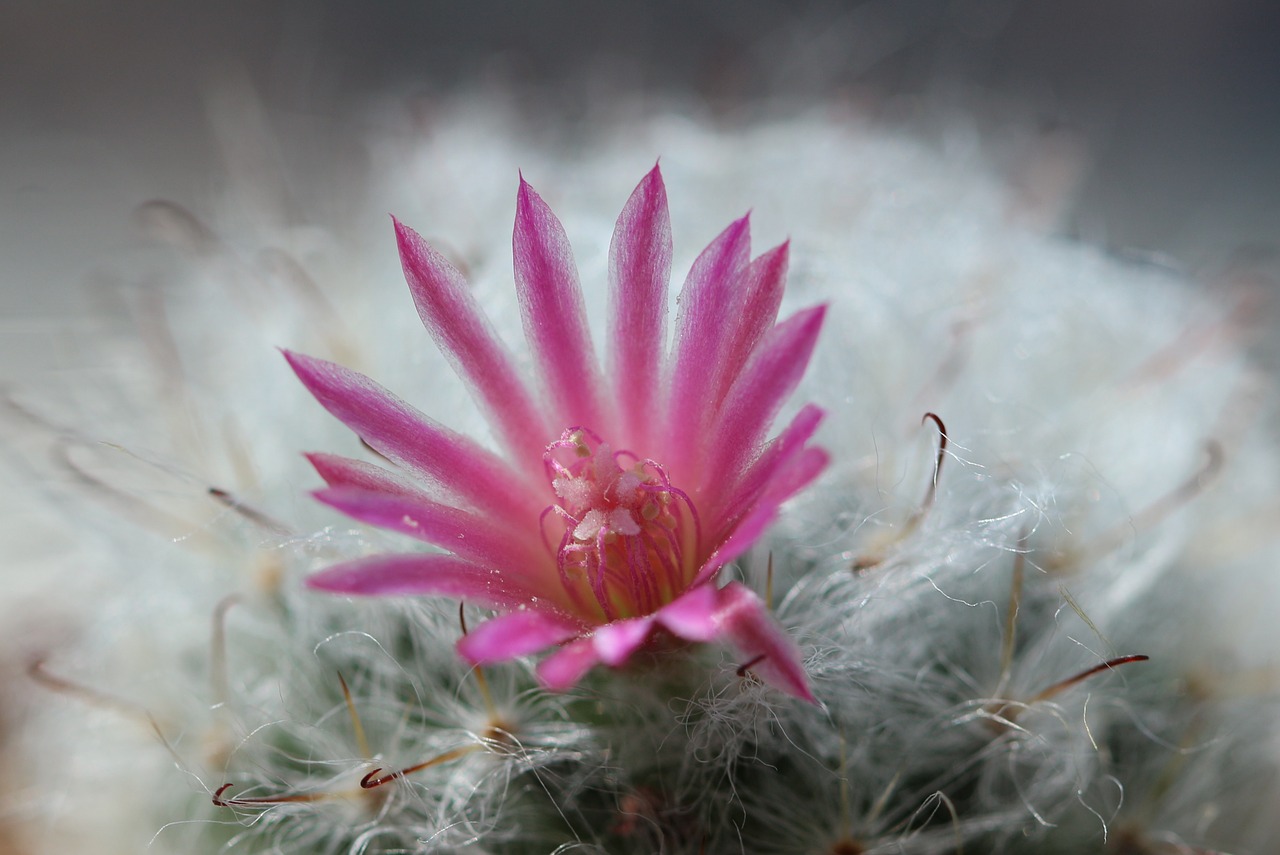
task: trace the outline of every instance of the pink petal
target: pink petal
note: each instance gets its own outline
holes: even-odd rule
[[[719,386],[726,356],[725,344],[734,310],[739,302],[735,293],[749,254],[749,218],[744,217],[733,223],[712,242],[695,261],[679,297],[678,330],[673,353],[671,387],[667,415],[668,452],[673,470],[686,471],[699,451],[696,439],[705,433],[705,424],[714,405],[713,394]]]
[[[461,274],[415,232],[393,219],[405,277],[424,325],[460,376],[468,383],[515,460],[539,461],[551,436],[544,422],[543,414],[530,395],[508,354],[482,312]]]
[[[712,578],[719,569],[744,553],[760,538],[776,517],[781,505],[815,479],[829,464],[829,456],[823,449],[812,447],[804,449],[781,468],[751,509],[735,527],[731,536],[719,546],[706,561],[695,577],[693,584],[699,584]]]
[[[470,664],[481,665],[504,661],[537,652],[581,634],[582,626],[577,622],[554,612],[525,608],[498,616],[474,628],[458,642],[457,650]]]
[[[722,406],[708,444],[709,458],[702,472],[702,484],[724,484],[736,481],[747,461],[757,454],[766,431],[784,402],[799,382],[811,356],[824,319],[825,307],[819,306],[799,312],[770,331],[742,372]]]
[[[667,308],[667,287],[670,276],[672,252],[671,230],[666,191],[657,165],[635,188],[616,223],[610,248],[609,268],[610,288],[610,373],[624,434],[616,441],[624,448],[650,448],[652,443],[649,427],[659,409],[658,393],[661,380]]]
[[[757,540],[774,517],[779,505],[801,488],[786,492],[813,467],[817,467],[814,477],[826,466],[826,452],[806,447],[825,415],[821,409],[811,404],[803,406],[784,431],[774,439],[738,482],[726,492],[722,505],[715,512],[710,530],[712,539],[725,538],[720,547],[704,564],[692,584],[700,584],[712,578],[724,564],[742,554]],[[766,499],[775,481],[781,495]],[[816,455],[805,456],[807,451],[816,451]]]
[[[539,195],[521,177],[513,241],[515,281],[521,306],[525,332],[545,379],[547,392],[556,403],[558,420],[551,426],[557,430],[583,425],[601,434],[608,434],[613,426],[606,421],[606,413],[599,396],[601,385],[600,374],[590,337],[575,263],[562,225]]]
[[[305,582],[309,588],[336,593],[365,596],[414,595],[439,595],[462,598],[490,608],[512,608],[528,602],[533,595],[529,590],[495,570],[483,568],[452,556],[429,554],[391,554],[375,556],[343,563],[310,576]]]
[[[496,523],[487,517],[436,502],[422,495],[384,492],[356,487],[338,487],[317,491],[313,494],[318,500],[357,520],[408,535],[445,549],[470,562],[489,567],[505,568],[507,575],[530,580],[535,585],[559,586],[558,576],[550,559],[533,548],[519,535],[524,532]]]
[[[366,462],[329,454],[311,453],[306,456],[331,489],[312,493],[317,499],[358,520],[402,533],[436,545],[476,563],[507,568],[509,572],[521,572],[527,577],[536,576],[539,570],[546,571],[546,584],[558,586],[559,581],[539,543],[531,546],[519,530],[472,512],[437,502],[413,484],[382,468]]]
[[[773,619],[757,595],[740,583],[732,582],[721,589],[711,584],[703,584],[693,588],[654,614],[655,620],[675,635],[690,641],[705,642],[720,639],[728,640],[751,664],[751,669],[767,683],[797,697],[813,702],[798,648]]]
[[[369,490],[406,495],[422,495],[421,491],[406,480],[378,466],[367,462],[325,453],[309,453],[304,455],[311,463],[326,484],[332,487],[352,487]]]
[[[775,621],[757,595],[740,583],[732,582],[720,590],[720,606],[716,616],[724,634],[751,664],[749,668],[767,684],[811,703],[817,703],[809,687],[799,648]]]
[[[825,415],[824,411],[812,404],[807,404],[800,409],[786,428],[772,441],[729,490],[725,491],[726,500],[713,517],[718,530],[732,526],[745,515],[779,470],[790,464],[813,436]]]
[[[789,256],[789,242],[785,242],[752,261],[748,266],[744,277],[745,283],[742,306],[736,321],[733,337],[726,349],[726,370],[723,374],[716,396],[717,401],[722,400],[759,343],[775,323],[784,293]]]
[[[570,689],[594,666],[600,662],[600,656],[590,638],[582,638],[565,645],[542,661],[537,668],[538,677],[547,689],[563,692]]]
[[[331,362],[287,351],[283,353],[304,385],[328,411],[354,431],[375,450],[392,461],[434,481],[481,512],[510,520],[535,520],[544,505],[525,480],[498,457],[467,438],[442,427],[362,375]]]
[[[594,647],[601,662],[615,667],[625,662],[650,636],[654,622],[652,616],[618,620],[598,627],[592,637]]]
[[[655,620],[674,635],[690,641],[705,642],[714,640],[719,634],[719,626],[715,617],[719,602],[719,591],[714,584],[707,583],[693,587],[654,614]]]

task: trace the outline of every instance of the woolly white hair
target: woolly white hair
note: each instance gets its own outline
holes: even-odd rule
[[[34,663],[10,763],[8,808],[29,851],[502,852],[1080,852],[1275,851],[1280,825],[1256,806],[1277,795],[1277,736],[1268,667],[1277,462],[1269,385],[1240,349],[1233,314],[1175,275],[1048,235],[1020,220],[1017,200],[976,145],[938,145],[831,112],[725,126],[674,114],[608,123],[571,141],[546,137],[492,99],[437,102],[423,123],[383,115],[364,197],[304,220],[272,190],[279,175],[234,172],[226,197],[195,214],[166,201],[142,205],[139,220],[170,249],[121,269],[138,334],[97,333],[79,374],[24,384],[11,395],[9,478],[33,557],[13,573],[58,580],[25,608],[51,630],[24,644]],[[345,362],[474,436],[488,430],[419,327],[381,210],[392,210],[463,267],[495,325],[516,340],[508,232],[518,167],[562,216],[593,311],[602,313],[608,236],[628,190],[658,156],[669,188],[678,272],[732,218],[751,207],[758,246],[792,237],[789,304],[830,303],[828,327],[797,401],[813,400],[831,411],[822,436],[835,464],[737,569],[802,644],[819,707],[803,705],[763,687],[718,647],[656,655],[621,672],[599,671],[566,696],[539,690],[527,663],[469,672],[451,649],[462,629],[449,602],[348,601],[302,591],[301,577],[342,557],[395,548],[393,537],[354,526],[308,500],[304,449],[358,452],[356,441],[309,400],[273,348],[284,346]]]

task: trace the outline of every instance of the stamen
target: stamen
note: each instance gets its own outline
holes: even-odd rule
[[[592,589],[598,602],[605,614],[606,620],[611,621],[615,620],[618,616],[608,596],[605,586],[605,564],[599,545],[594,554],[584,553],[590,565],[588,573],[591,577]]]
[[[666,586],[660,585],[661,597],[665,601],[675,596],[676,592],[682,590],[685,581],[681,578],[679,561],[680,555],[679,545],[673,542],[668,534],[663,534],[664,543],[660,545],[650,533],[646,531],[641,534],[648,554],[656,557],[662,572],[662,581]]]
[[[544,458],[545,472],[557,499],[540,517],[541,534],[549,552],[554,538],[549,520],[554,519],[562,526],[555,554],[560,581],[583,612],[608,621],[650,613],[686,587],[696,569],[686,561],[686,550],[701,540],[701,522],[692,500],[682,491],[672,486],[664,469],[655,461],[640,458],[630,451],[614,451],[589,429],[577,427],[566,430],[560,439],[548,445]]]
[[[632,579],[633,594],[640,604],[643,613],[653,612],[659,604],[659,595],[657,589],[657,579],[645,550],[643,539],[629,536],[623,538],[619,545],[623,552],[626,566],[633,568]]]

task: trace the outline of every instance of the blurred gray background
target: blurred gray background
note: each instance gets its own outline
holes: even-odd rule
[[[218,154],[205,111],[211,82],[230,70],[247,74],[279,126],[290,129],[289,156],[331,163],[355,154],[363,128],[347,121],[373,99],[439,93],[464,84],[520,91],[548,122],[572,129],[585,107],[620,91],[715,112],[730,121],[764,112],[774,116],[826,101],[853,103],[885,121],[943,134],[958,121],[976,128],[993,148],[1038,134],[1068,142],[1082,167],[1061,229],[1120,251],[1167,260],[1205,278],[1239,260],[1274,270],[1280,201],[1280,3],[1233,0],[1074,0],[1056,3],[1009,0],[872,0],[868,2],[604,2],[237,2],[203,3],[140,0],[118,3],[10,0],[0,5],[0,333],[10,340],[0,351],[11,369],[37,350],[43,324],[78,305],[77,291],[99,262],[135,242],[129,212],[143,199],[162,196],[195,206],[219,181]]]

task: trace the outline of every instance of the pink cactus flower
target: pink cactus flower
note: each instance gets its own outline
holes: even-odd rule
[[[772,440],[766,432],[810,360],[826,307],[810,307],[775,325],[787,267],[787,243],[750,260],[748,218],[735,221],[697,257],[680,297],[674,344],[666,353],[667,290],[672,251],[665,187],[657,166],[636,187],[617,222],[610,251],[609,369],[602,372],[592,344],[574,261],[563,227],[543,200],[521,178],[513,240],[515,281],[527,339],[541,383],[536,391],[527,385],[457,270],[410,228],[394,223],[404,271],[422,320],[490,420],[503,449],[500,455],[433,421],[360,374],[321,359],[285,352],[295,372],[320,403],[395,467],[395,471],[326,453],[308,456],[327,485],[316,498],[358,520],[409,535],[445,551],[372,556],[342,564],[309,578],[310,587],[350,595],[447,595],[491,608],[500,613],[461,638],[458,651],[473,665],[497,662],[557,647],[537,668],[541,680],[555,691],[570,688],[596,663],[619,666],[661,632],[692,642],[727,640],[764,681],[793,695],[812,701],[797,647],[773,620],[761,599],[741,582],[718,583],[719,572],[757,542],[784,502],[816,478],[829,461],[825,451],[808,444],[823,414],[808,405]]]

